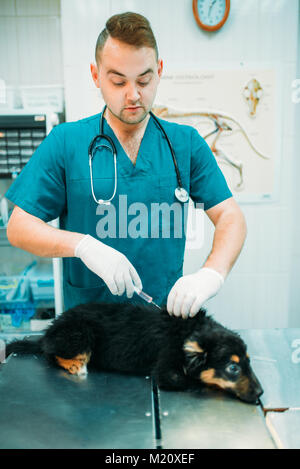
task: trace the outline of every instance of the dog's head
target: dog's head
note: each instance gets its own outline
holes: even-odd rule
[[[195,379],[208,386],[216,386],[233,394],[244,401],[255,404],[260,396],[263,392],[262,388],[250,365],[250,361],[245,344],[239,335],[221,326],[208,318],[208,323],[192,333],[189,338],[185,340],[183,347],[185,358],[185,371],[187,375]]]

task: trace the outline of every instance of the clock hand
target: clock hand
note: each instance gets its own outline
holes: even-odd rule
[[[210,4],[209,9],[208,16],[210,16],[211,10],[213,6],[216,2],[216,0],[213,0]]]

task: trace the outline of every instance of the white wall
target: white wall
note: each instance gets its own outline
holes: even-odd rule
[[[63,83],[62,70],[61,34],[60,21],[60,0],[0,0],[0,78],[5,80],[7,86],[12,86],[55,85]]]
[[[295,106],[291,100],[291,83],[296,77],[297,56],[298,0],[232,0],[230,17],[222,30],[213,35],[202,32],[194,22],[191,0],[151,0],[104,0],[100,2],[96,0],[61,0],[61,11],[67,118],[73,120],[99,111],[100,100],[90,77],[89,64],[93,59],[95,42],[108,17],[122,11],[135,11],[145,15],[150,21],[157,39],[160,53],[167,69],[209,69],[209,64],[218,62],[223,65],[253,62],[278,66],[282,71],[282,90],[283,110],[281,130],[282,134],[282,162],[279,201],[271,204],[242,205],[248,223],[248,236],[243,252],[220,293],[207,304],[209,311],[229,326],[239,328],[287,327],[291,324],[300,326],[300,312],[289,319],[292,239],[294,221],[292,205],[293,196],[291,184],[295,161],[293,157],[295,132],[294,112]],[[186,252],[185,271],[189,272],[199,267],[209,252],[213,231],[207,221],[205,246],[198,251]]]
[[[300,222],[299,218],[300,196],[300,187],[299,183],[300,167],[300,104],[299,99],[300,97],[299,88],[297,88],[297,97],[296,101],[293,105],[295,113],[294,130],[294,138],[292,162],[291,197],[290,206],[291,204],[291,216],[292,220],[291,227],[291,242],[290,257],[291,261],[290,270],[289,297],[289,327],[299,327],[300,319],[300,290],[299,286],[300,280]],[[300,8],[299,6],[298,19],[298,31],[297,52],[296,54],[298,59],[297,64],[297,70],[296,74],[298,81],[300,78]]]

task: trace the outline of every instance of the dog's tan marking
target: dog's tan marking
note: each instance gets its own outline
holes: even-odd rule
[[[79,374],[83,372],[90,358],[91,353],[82,353],[84,354],[79,354],[71,359],[67,359],[56,356],[57,363],[63,368],[67,370],[70,374]]]
[[[238,381],[236,387],[238,394],[244,395],[248,393],[250,384],[249,378],[244,376],[242,376]]]
[[[237,363],[241,362],[240,361],[240,359],[237,355],[233,355],[230,357],[231,361],[233,361]]]
[[[197,353],[203,353],[204,351],[199,345],[197,342],[198,341],[186,341],[184,345],[184,350],[188,352]]]
[[[211,368],[201,372],[200,375],[200,380],[204,383],[208,385],[213,385],[219,387],[223,389],[234,388],[236,384],[230,381],[227,381],[221,378],[216,378],[215,375],[215,369]]]

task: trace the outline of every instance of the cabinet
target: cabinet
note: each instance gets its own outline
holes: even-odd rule
[[[8,188],[24,167],[36,149],[53,127],[63,120],[63,116],[53,113],[30,113],[23,111],[15,112],[0,116],[0,240],[0,334],[8,334],[12,335],[37,332],[46,325],[48,320],[61,313],[62,309],[61,271],[62,267],[61,259],[39,258],[27,252],[10,245],[6,233],[6,225],[13,206],[4,196]],[[59,220],[52,220],[51,225],[59,227]]]

